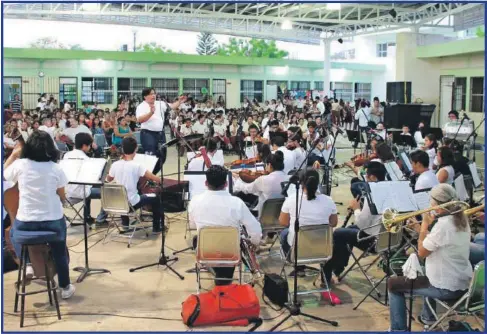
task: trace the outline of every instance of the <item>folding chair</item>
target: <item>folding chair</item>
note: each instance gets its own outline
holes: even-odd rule
[[[141,133],[140,131],[137,131],[133,132],[133,134],[135,139],[136,139],[138,146],[138,147],[137,151],[142,153],[144,152],[141,152],[142,145],[141,142]]]
[[[439,325],[443,330],[447,330],[441,324],[443,320],[452,315],[468,316],[472,316],[482,328],[482,333],[486,327],[481,322],[477,315],[485,309],[485,261],[482,261],[475,266],[473,276],[468,291],[461,297],[457,300],[451,301],[442,301],[435,298],[436,303],[444,307],[447,311],[439,317],[435,311],[431,306],[429,299],[425,298],[427,305],[430,309],[435,317],[436,321],[435,323],[427,328],[427,332],[436,329]]]
[[[109,148],[106,139],[105,135],[103,134],[95,134],[94,137],[94,142],[98,147],[102,148],[102,149],[106,158]]]
[[[64,209],[70,210],[74,213],[74,217],[71,218],[64,214],[65,219],[68,221],[68,228],[71,226],[83,226],[84,222],[83,212],[84,206],[84,199],[82,198],[66,198],[66,200],[64,204]],[[76,205],[80,203],[83,203],[79,209],[76,209]],[[78,217],[81,221],[81,223],[75,223]]]
[[[240,244],[240,230],[235,227],[225,227],[205,227],[199,230],[196,254],[196,262],[195,266],[197,285],[197,293],[199,294],[201,287],[201,279],[210,280],[212,278],[201,278],[201,268],[230,267],[238,267],[239,275],[239,284],[242,284],[242,266]],[[225,280],[234,281],[234,278],[222,278],[218,280]]]
[[[147,230],[147,226],[142,226],[142,221],[139,212],[133,208],[133,206],[129,203],[125,186],[112,183],[108,184],[104,184],[101,188],[101,201],[103,210],[111,217],[103,242],[105,243],[108,236],[114,226],[120,233],[122,230],[115,220],[114,221],[115,216],[128,216],[130,218],[135,219],[135,224],[129,224],[129,231],[123,234],[119,234],[118,237],[128,238],[128,242],[127,247],[130,248],[131,242],[134,235],[137,230],[143,229],[147,238],[149,234]]]
[[[66,143],[60,141],[56,141],[56,144],[59,151],[64,152],[64,153],[69,151],[69,149]]]
[[[378,299],[381,295],[377,288],[385,280],[387,281],[390,275],[390,259],[393,258],[407,247],[410,246],[406,243],[402,243],[403,230],[401,228],[398,233],[393,233],[387,232],[381,222],[381,229],[376,238],[375,250],[379,256],[368,266],[367,270],[369,269],[371,265],[381,258],[387,265],[385,274],[379,281],[375,282],[373,278],[367,274],[367,271],[362,268],[362,267],[358,262],[357,264],[371,286],[371,290],[366,295],[353,309],[356,310],[369,296],[382,305],[387,306],[388,300],[388,295],[387,288],[384,302]],[[360,239],[360,234],[358,234],[358,242],[363,241],[374,237],[375,236],[370,236]],[[378,294],[378,298],[372,295],[374,291]],[[374,226],[361,230],[363,231],[373,227]]]
[[[281,210],[283,204],[286,198],[274,198],[272,199],[268,199],[264,202],[259,220],[262,226],[262,230],[263,234],[274,232],[278,234],[285,228],[279,223],[279,217]],[[269,247],[269,255],[277,240],[279,240],[279,234],[277,237]]]
[[[324,277],[323,266],[332,256],[333,250],[333,228],[328,225],[313,225],[309,226],[304,226],[300,227],[298,237],[298,253],[297,266],[303,266],[317,264],[321,264],[321,273]],[[295,252],[294,243],[287,257],[281,247],[281,256],[284,262],[281,272],[287,282],[288,278],[285,270],[286,266],[294,266]],[[325,288],[302,291],[298,291],[297,295],[303,295],[322,292],[330,292],[328,284],[325,279]],[[293,291],[289,290],[289,300],[293,299],[292,298]],[[329,295],[331,303],[334,304],[330,294]]]

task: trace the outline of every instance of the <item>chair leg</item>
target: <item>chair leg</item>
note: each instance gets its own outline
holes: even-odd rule
[[[48,271],[48,264],[49,258],[48,253],[45,253],[44,256],[44,262],[45,274],[47,289],[49,300],[51,306],[53,305],[51,284],[50,275]]]
[[[108,222],[108,226],[103,240],[104,245],[106,242],[106,240],[114,223],[114,215],[111,215],[111,219],[109,223]]]
[[[379,298],[381,297],[381,294],[375,286],[375,282],[372,279],[367,273],[367,271],[363,269],[363,268],[359,262],[357,262],[357,265],[364,276],[372,287],[374,287],[374,289],[376,293]]]
[[[241,286],[242,282],[242,263],[240,263],[239,266],[239,283]]]
[[[195,267],[196,274],[197,286],[197,294],[200,294],[201,285],[200,270],[198,265],[196,262]]]
[[[23,250],[22,271],[22,275],[21,304],[21,312],[20,327],[22,328],[24,323],[25,303],[25,297],[26,277],[27,257],[27,247],[28,246],[24,245],[22,246]]]
[[[428,331],[432,331],[434,329],[439,325],[440,325],[442,321],[446,318],[454,311],[455,311],[460,304],[463,303],[468,296],[468,294],[466,293],[450,308],[448,308],[446,312],[439,317],[435,323],[428,328]],[[429,303],[428,303],[429,306],[431,310],[431,307]]]
[[[354,263],[343,273],[338,278],[339,283],[349,272],[353,270],[353,269],[358,263],[366,254],[366,252],[364,252],[357,258],[353,253],[349,246],[347,245],[348,250],[354,260]]]
[[[25,251],[24,247],[22,246],[21,250],[21,254],[19,260],[18,277],[17,282],[15,288],[15,293],[16,291],[15,298],[14,311],[15,313],[19,310],[18,309],[19,291],[21,283],[21,276],[23,264],[24,251]]]
[[[51,291],[52,292],[56,309],[58,320],[61,320],[60,306],[59,305],[57,293],[55,289]],[[48,271],[46,271],[46,280],[47,282],[51,282],[51,284],[48,288],[51,286],[53,287],[57,285],[56,284],[53,279],[50,272]],[[49,249],[48,257],[46,258],[51,259],[53,259],[52,252],[52,251],[53,250]]]

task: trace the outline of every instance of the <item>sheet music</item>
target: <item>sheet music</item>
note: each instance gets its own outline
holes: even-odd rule
[[[472,180],[475,188],[477,188],[481,185],[481,181],[479,177],[475,161],[471,163],[469,163],[469,168],[471,172],[472,176]]]
[[[255,145],[245,148],[245,156],[249,159],[255,158],[257,154],[257,147],[258,146]]]
[[[456,190],[458,197],[460,201],[466,201],[468,198],[468,194],[465,185],[464,179],[462,174],[460,174],[454,181],[455,190]]]
[[[422,210],[430,207],[430,192],[428,191],[423,191],[415,193],[413,195],[417,205],[418,210]]]
[[[386,170],[392,181],[399,181],[404,179],[404,176],[396,162],[392,161],[384,164]]]
[[[379,214],[382,214],[387,208],[394,209],[400,212],[411,212],[417,210],[417,205],[411,188],[408,181],[385,181],[379,182],[368,183],[371,191],[371,198],[376,207]]]
[[[158,157],[154,155],[138,154],[136,154],[133,160],[138,163],[144,166],[148,171],[152,173],[153,172],[158,160]]]
[[[101,177],[106,164],[106,160],[102,158],[90,158],[86,159],[64,159],[59,162],[61,168],[64,172],[69,182],[83,183],[90,184],[101,184],[102,182]]]
[[[407,154],[405,153],[407,152],[402,152],[400,153],[403,163],[405,163],[406,167],[407,167],[408,171],[412,171],[413,170],[412,167],[410,160]]]

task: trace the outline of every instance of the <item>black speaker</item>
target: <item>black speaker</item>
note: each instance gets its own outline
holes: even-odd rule
[[[411,82],[387,82],[386,97],[387,101],[391,103],[411,103],[411,86],[412,86]]]

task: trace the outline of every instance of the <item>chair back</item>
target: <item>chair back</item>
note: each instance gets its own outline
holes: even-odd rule
[[[268,199],[264,202],[260,216],[260,222],[262,226],[263,231],[269,232],[270,231],[279,231],[285,228],[279,223],[279,217],[281,210],[283,204],[285,199],[283,198],[275,198],[273,199]]]
[[[133,134],[139,146],[140,144],[141,146],[141,135],[140,131],[137,131],[133,132]]]
[[[102,207],[104,211],[110,214],[122,215],[126,215],[130,213],[131,208],[128,201],[127,192],[124,186],[119,184],[113,183],[106,183],[101,188],[101,199]]]
[[[388,251],[393,251],[398,248],[401,244],[403,232],[402,227],[398,233],[391,233],[386,231],[384,226],[382,224],[380,233],[377,235],[376,252],[381,253]]]
[[[106,138],[104,134],[95,134],[94,137],[94,141],[97,146],[101,148],[107,147],[107,145]]]
[[[240,242],[240,230],[235,227],[229,227],[222,226],[218,227],[204,227],[199,230],[196,254],[196,261],[200,264],[209,267],[233,267],[238,265],[241,261]]]
[[[60,141],[56,141],[56,144],[59,151],[64,152],[65,152],[69,151],[68,147],[66,143]]]
[[[469,296],[466,301],[466,308],[468,312],[473,313],[477,312],[485,308],[485,261],[481,261],[475,266],[472,279],[470,284],[469,291]]]
[[[325,262],[331,258],[333,250],[333,229],[328,224],[324,225],[313,225],[300,227],[298,234],[298,265],[321,263]],[[295,249],[293,244],[291,251],[291,256],[290,261],[294,264],[294,256]]]

